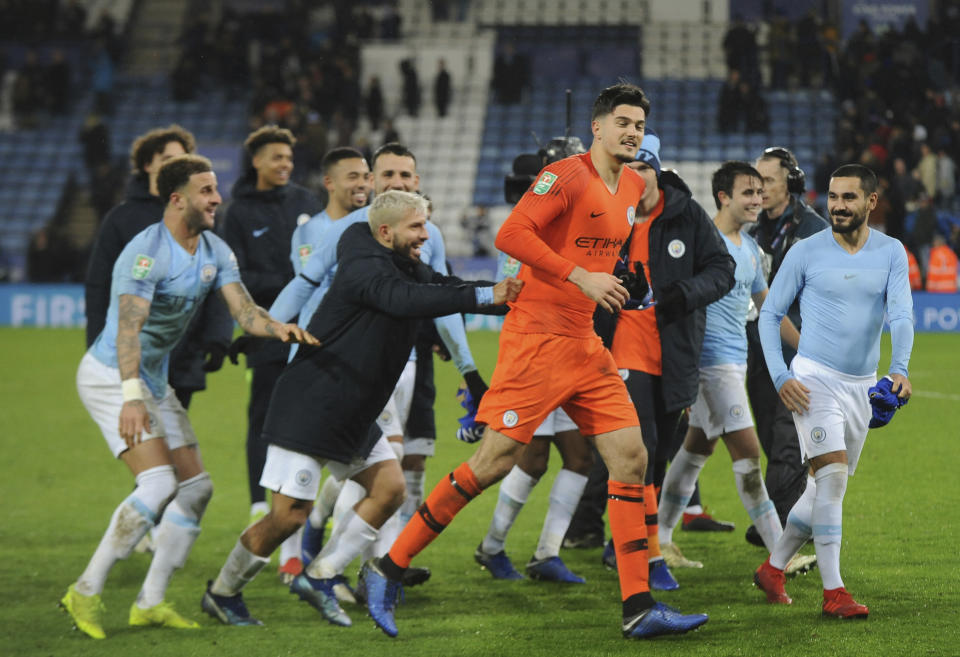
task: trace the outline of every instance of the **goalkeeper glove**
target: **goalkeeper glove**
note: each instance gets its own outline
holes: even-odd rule
[[[877,384],[871,387],[868,391],[872,412],[872,417],[868,425],[870,429],[882,427],[889,423],[897,410],[908,402],[908,398],[902,398],[892,391],[893,379],[885,375]]]
[[[468,412],[458,420],[460,426],[457,431],[457,439],[467,443],[474,443],[481,439],[487,424],[476,422],[476,415],[479,403],[475,401],[469,389],[462,387],[458,389],[457,396],[460,401],[461,406]]]
[[[642,262],[638,261],[633,262],[634,271],[630,271],[626,262],[619,258],[612,273],[621,280],[623,286],[628,290],[630,297],[623,306],[624,310],[640,309],[648,307],[652,301],[652,293],[644,271]]]

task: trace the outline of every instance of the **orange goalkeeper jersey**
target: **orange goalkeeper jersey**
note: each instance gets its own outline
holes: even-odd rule
[[[577,265],[589,271],[612,273],[619,252],[633,225],[636,207],[644,191],[644,181],[633,171],[624,166],[615,195],[611,193],[595,168],[588,152],[566,158],[545,167],[512,211],[497,235],[496,247],[525,264],[518,277],[526,282],[517,300],[512,303],[504,324],[504,329],[524,333],[545,333],[581,337],[594,335],[592,318],[596,304],[566,279]]]

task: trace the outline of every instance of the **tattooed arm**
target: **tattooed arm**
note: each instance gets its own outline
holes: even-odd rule
[[[286,343],[295,342],[313,345],[318,345],[319,341],[310,334],[295,324],[278,322],[269,315],[266,311],[255,303],[242,283],[236,282],[226,284],[220,288],[220,292],[231,314],[245,332],[251,335],[262,337],[276,338]]]
[[[118,315],[118,329],[116,342],[118,366],[122,380],[139,381],[139,370],[141,358],[140,332],[149,314],[150,301],[135,295],[121,294],[119,298]],[[131,448],[141,440],[142,432],[150,430],[148,413],[142,399],[132,399],[123,403],[119,419],[119,434]]]

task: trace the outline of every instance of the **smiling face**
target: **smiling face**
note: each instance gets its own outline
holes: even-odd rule
[[[371,175],[366,161],[362,158],[346,158],[335,163],[328,174],[324,176],[324,185],[329,194],[330,202],[335,208],[328,208],[328,215],[332,209],[341,216],[367,205],[371,184]]]
[[[404,217],[391,226],[386,224],[381,227],[388,229],[388,239],[394,252],[401,256],[414,260],[419,261],[422,246],[428,238],[428,233],[426,227],[426,216],[414,210],[409,210]]]
[[[750,223],[756,223],[762,207],[762,195],[761,190],[763,185],[760,179],[747,175],[737,175],[733,184],[731,195],[727,196],[725,192],[720,192],[718,196],[721,204],[721,208],[726,211],[738,226]]]
[[[787,183],[787,170],[778,158],[764,158],[757,161],[756,168],[763,178],[762,207],[772,218],[778,217],[786,208],[790,199]]]
[[[289,181],[293,168],[293,153],[290,145],[282,142],[274,142],[263,145],[252,159],[253,166],[257,173],[257,189],[263,191],[286,185]]]
[[[595,141],[609,157],[625,164],[633,162],[644,135],[646,113],[642,107],[622,104],[616,106],[611,113],[597,118],[592,123],[592,130]]]
[[[828,210],[833,232],[842,234],[851,233],[863,226],[872,210],[876,207],[878,196],[876,192],[867,195],[863,189],[859,177],[836,177],[830,179],[827,203]]]
[[[650,212],[659,201],[660,191],[658,187],[658,180],[656,170],[649,164],[641,160],[637,160],[628,164],[627,166],[637,172],[643,180],[645,184],[644,192],[640,204],[645,212]]]
[[[413,192],[419,190],[419,176],[416,172],[416,166],[414,158],[387,152],[380,154],[375,161],[373,167],[374,187],[377,194],[390,190]]]
[[[185,221],[189,230],[193,234],[197,234],[214,228],[216,208],[221,204],[222,200],[217,188],[216,176],[213,171],[193,174],[185,186],[172,194],[172,198],[184,212]]]

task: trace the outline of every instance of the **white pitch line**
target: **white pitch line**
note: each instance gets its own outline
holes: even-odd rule
[[[944,393],[932,391],[915,391],[912,396],[926,397],[938,399],[945,399],[955,401],[960,401],[960,394],[950,393]]]

